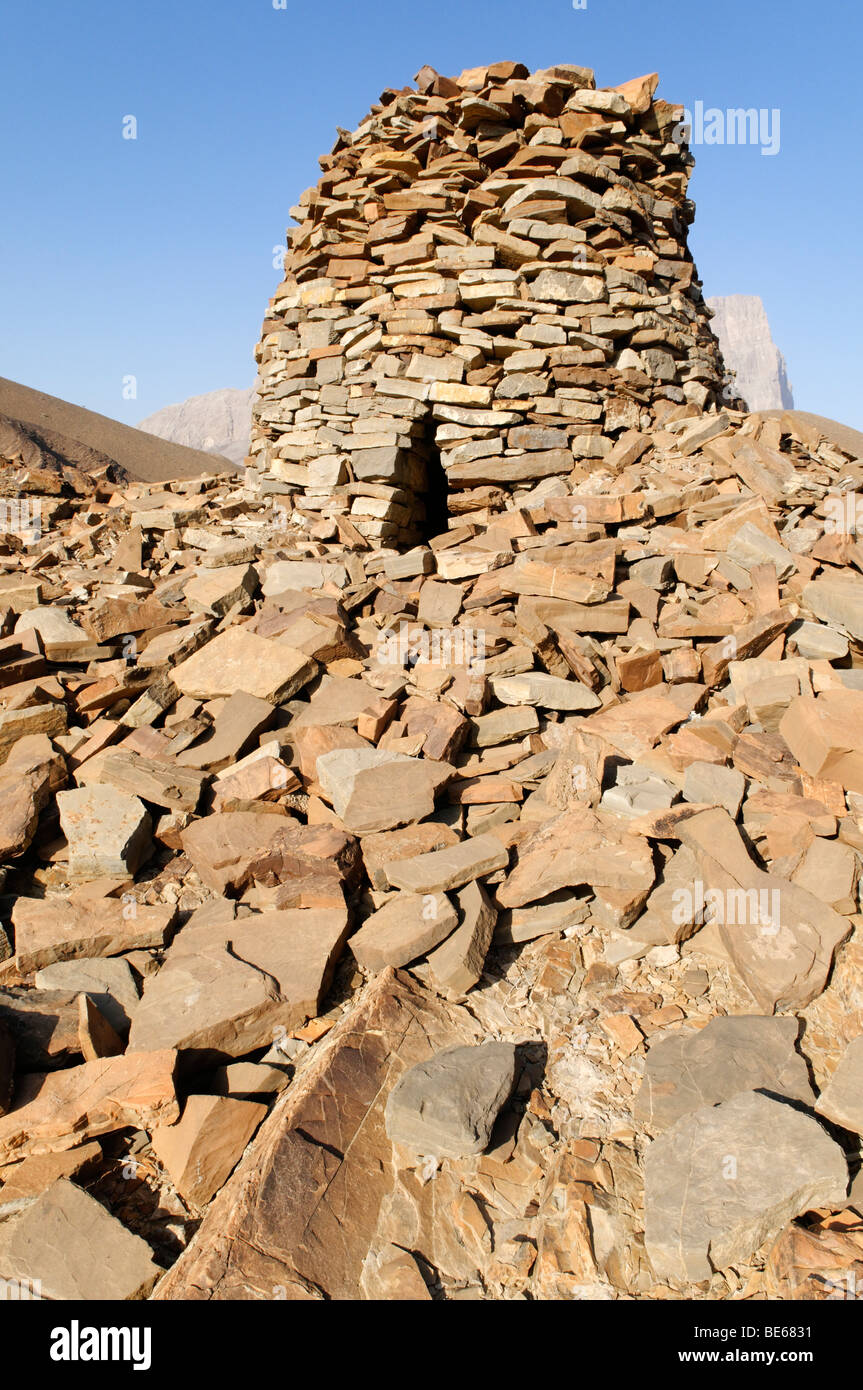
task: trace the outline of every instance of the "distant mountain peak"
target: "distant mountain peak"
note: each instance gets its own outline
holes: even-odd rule
[[[223,388],[191,397],[182,402],[165,407],[139,422],[138,429],[185,446],[226,457],[239,466],[248,453],[252,404],[255,398],[254,387],[244,388]]]
[[[726,365],[736,373],[736,386],[751,411],[773,409],[794,409],[792,389],[788,377],[785,359],[773,340],[765,307],[759,296],[733,294],[709,298],[705,301],[714,314],[711,326],[719,340]]]

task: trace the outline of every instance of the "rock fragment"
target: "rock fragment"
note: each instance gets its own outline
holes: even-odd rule
[[[645,1247],[658,1279],[698,1283],[738,1262],[744,1261],[781,1231],[786,1222],[812,1208],[842,1205],[849,1178],[843,1153],[816,1121],[780,1101],[754,1091],[745,1091],[719,1105],[702,1108],[682,1117],[650,1146],[645,1157]]]
[[[863,1133],[863,1034],[849,1043],[828,1083],[815,1104],[815,1110],[833,1123],[858,1134]]]
[[[60,1178],[31,1205],[0,1227],[0,1276],[30,1286],[40,1297],[54,1301],[121,1301],[145,1298],[161,1272],[146,1242],[123,1227],[100,1203],[65,1178]]]
[[[511,1093],[516,1073],[516,1052],[512,1044],[486,1043],[478,1047],[457,1047],[440,1052],[426,1062],[418,1063],[404,1074],[391,1092],[386,1109],[387,1134],[394,1142],[407,1146],[417,1154],[458,1158],[481,1152],[487,1147],[496,1118]]]
[[[744,1091],[757,1090],[769,1095],[812,1104],[813,1094],[805,1061],[794,1049],[800,1025],[791,1017],[749,1016],[714,1018],[698,1032],[683,1030],[658,1039],[649,1047],[644,1079],[634,1105],[634,1114],[656,1132],[664,1131],[681,1117],[705,1106],[721,1103]]]
[[[105,875],[133,875],[152,852],[152,819],[137,796],[118,792],[111,787],[95,785],[59,792],[57,796],[62,828],[69,845],[69,870],[72,875],[83,878],[95,878]]]
[[[267,1114],[267,1106],[263,1103],[218,1096],[192,1095],[187,1099],[181,1118],[176,1124],[155,1129],[152,1140],[154,1151],[170,1174],[175,1186],[185,1201],[196,1207],[203,1207],[224,1184],[255,1131]]]

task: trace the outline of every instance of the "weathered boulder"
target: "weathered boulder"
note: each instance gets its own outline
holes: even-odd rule
[[[645,1156],[645,1245],[652,1265],[659,1279],[699,1282],[739,1261],[743,1261],[780,1232],[787,1221],[812,1208],[843,1204],[849,1176],[843,1153],[816,1121],[787,1105],[755,1091],[745,1091],[721,1104],[687,1113],[650,1145]]]
[[[744,1016],[716,1017],[696,1033],[686,1029],[659,1039],[649,1047],[644,1078],[634,1106],[634,1115],[656,1131],[665,1130],[682,1116],[703,1107],[727,1100],[742,1091],[757,1090],[812,1105],[813,1093],[804,1059],[794,1050],[800,1026],[794,1017]]]
[[[408,1070],[394,1088],[387,1102],[386,1119],[387,1133],[394,1142],[404,1145],[419,1155],[459,1157],[482,1152],[488,1145],[494,1123],[512,1090],[516,1075],[516,1053],[513,1044],[490,1042],[477,1047],[458,1047],[445,1050]]]

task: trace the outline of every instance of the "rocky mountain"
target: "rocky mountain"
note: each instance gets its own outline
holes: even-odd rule
[[[240,466],[248,451],[252,404],[255,397],[254,387],[246,388],[225,388],[194,396],[178,404],[168,406],[139,422],[139,429],[193,449],[223,456]]]
[[[102,473],[110,481],[127,479],[157,482],[168,478],[173,480],[228,471],[228,461],[215,450],[207,452],[161,438],[54,396],[0,377],[0,464],[4,465],[0,482],[5,491],[18,487],[16,470],[39,471],[42,486],[54,490],[46,475],[55,474],[79,490],[81,482],[76,473],[92,479]]]
[[[726,365],[736,373],[736,385],[751,410],[792,409],[794,404],[791,384],[788,379],[785,359],[773,341],[767,316],[762,300],[757,296],[735,294],[708,298],[706,302],[715,315],[711,325],[720,342]]]

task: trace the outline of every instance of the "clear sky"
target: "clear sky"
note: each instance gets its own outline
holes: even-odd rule
[[[337,126],[353,128],[385,87],[406,85],[426,61],[445,74],[501,59],[519,60],[532,68],[570,61],[595,68],[598,86],[659,70],[659,96],[694,107],[780,109],[780,148],[772,157],[756,145],[702,144],[690,190],[699,208],[690,241],[706,294],[749,293],[763,297],[775,340],[786,356],[797,405],[863,429],[863,391],[860,386],[861,258],[860,58],[863,17],[859,0],[728,0],[716,5],[654,0],[520,0],[118,0],[4,0],[0,24],[3,76],[0,85],[0,374],[131,423],[162,407],[200,392],[254,381],[253,351],[268,299],[280,277],[272,259],[299,194],[319,176],[317,156],[331,149]],[[137,140],[122,138],[127,115],[137,119]],[[137,398],[123,398],[127,377],[137,380]]]

